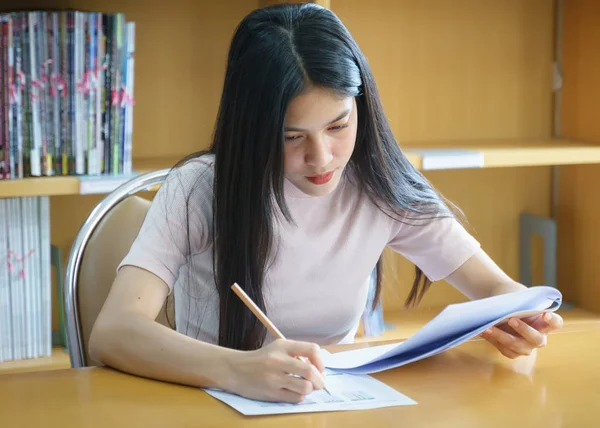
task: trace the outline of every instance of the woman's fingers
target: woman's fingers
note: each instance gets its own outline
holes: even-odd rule
[[[513,318],[509,320],[508,325],[501,325],[497,327],[493,327],[483,332],[481,336],[499,349],[502,354],[510,358],[515,358],[521,355],[530,355],[534,349],[546,346],[547,342],[547,333],[554,330],[562,328],[563,324],[563,320],[561,316],[555,313],[549,312],[536,316],[523,319]]]
[[[563,324],[563,320],[561,316],[555,313],[544,313],[543,315],[539,315],[534,317],[526,318],[523,320],[532,327],[542,333],[546,334],[554,330],[562,328]]]
[[[291,391],[303,396],[310,394],[314,389],[313,385],[311,382],[296,376],[287,375],[282,382],[284,388]]]
[[[292,403],[299,403],[305,399],[305,395],[286,389],[280,389],[275,396],[269,398],[273,401],[278,401]]]
[[[498,342],[495,338],[489,335],[483,335],[483,336],[487,341],[498,349],[502,354],[503,355],[508,358],[514,359],[520,356],[521,355],[507,348],[503,345]]]
[[[285,343],[285,349],[288,354],[292,355],[307,358],[322,374],[325,370],[325,367],[321,358],[319,346],[313,343],[289,340],[282,343]]]
[[[545,313],[542,318],[545,323],[546,323],[547,327],[546,333],[548,331],[556,330],[562,328],[563,324],[563,320],[561,316],[555,313]]]
[[[518,355],[530,355],[534,348],[530,343],[523,339],[512,335],[496,327],[491,327],[481,336],[491,341],[490,339],[495,340],[500,350],[500,347],[517,354]]]
[[[509,320],[509,325],[519,334],[531,345],[536,348],[540,348],[546,346],[546,335],[537,330],[522,320],[515,318]]]
[[[325,381],[323,375],[309,362],[298,358],[288,357],[285,361],[282,367],[285,373],[299,376],[313,384],[313,389],[323,389]]]

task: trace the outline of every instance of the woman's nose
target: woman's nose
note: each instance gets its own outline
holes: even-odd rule
[[[315,138],[310,140],[309,145],[305,155],[305,161],[307,164],[316,168],[321,168],[326,166],[330,163],[333,158],[330,148],[326,141],[322,138]]]

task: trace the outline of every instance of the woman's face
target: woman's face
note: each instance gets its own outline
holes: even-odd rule
[[[308,195],[315,196],[323,196],[334,190],[338,184],[344,169],[352,154],[355,144],[357,128],[357,116],[355,97],[340,97],[330,90],[311,87],[292,100],[287,111],[284,128],[284,148],[285,160],[284,171],[285,177],[299,189]]]

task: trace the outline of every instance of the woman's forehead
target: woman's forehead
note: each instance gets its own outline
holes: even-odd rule
[[[286,126],[291,126],[299,128],[309,127],[322,125],[324,126],[333,121],[344,112],[348,113],[352,111],[354,104],[354,98],[349,96],[347,97],[342,97],[334,90],[312,87],[304,91],[290,102],[286,115]]]

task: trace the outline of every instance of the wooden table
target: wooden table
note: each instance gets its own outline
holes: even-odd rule
[[[0,377],[0,426],[9,428],[50,427],[107,428],[124,427],[202,427],[211,426],[324,427],[368,426],[374,428],[393,426],[412,427],[544,427],[600,427],[600,322],[565,325],[562,331],[550,335],[548,347],[529,357],[508,361],[483,340],[473,340],[444,353],[416,363],[375,375],[376,377],[417,401],[418,405],[362,411],[321,413],[259,417],[244,417],[231,408],[198,389],[135,377],[105,368],[70,369],[47,372],[9,374]]]

